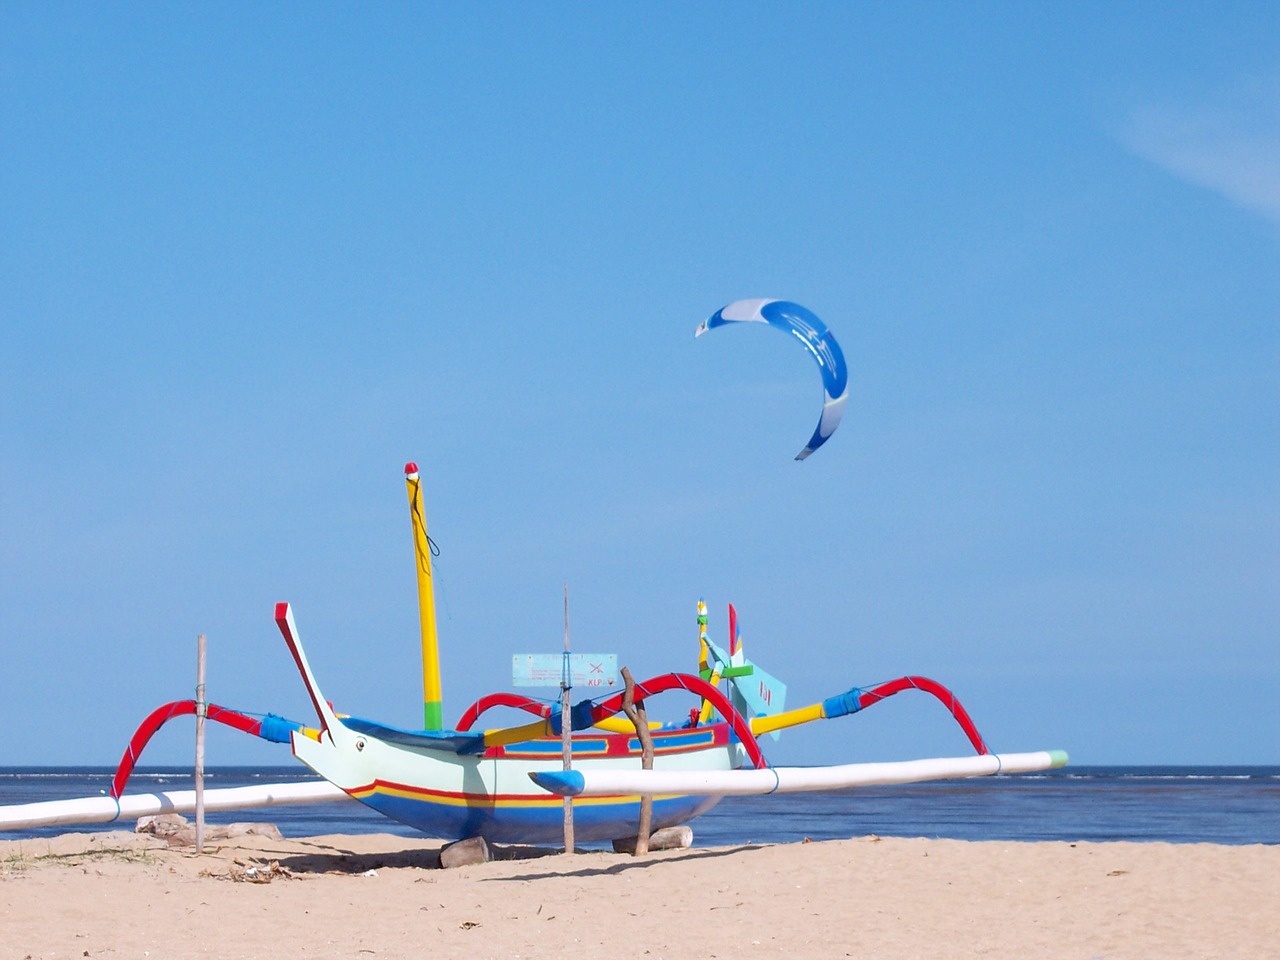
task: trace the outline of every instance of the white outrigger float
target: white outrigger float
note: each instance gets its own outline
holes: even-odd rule
[[[204,791],[205,810],[221,810],[353,798],[393,819],[447,840],[480,837],[496,842],[555,843],[563,838],[565,797],[571,798],[575,839],[590,842],[635,837],[643,800],[652,805],[651,830],[683,823],[710,809],[722,796],[822,790],[1038,771],[1065,765],[1063,751],[992,754],[959,701],[943,685],[912,675],[868,688],[855,688],[797,710],[784,711],[785,686],[745,658],[732,605],[727,651],[708,639],[705,604],[699,603],[699,673],[668,673],[601,698],[584,700],[569,709],[570,737],[563,735],[561,706],[510,693],[494,693],[475,702],[449,730],[442,723],[430,550],[417,466],[406,464],[406,480],[414,535],[423,648],[424,727],[408,731],[336,713],[324,697],[306,658],[289,604],[277,604],[275,618],[317,712],[314,728],[272,715],[254,716],[188,700],[163,705],[146,718],[127,747],[107,796],[0,807],[0,830],[115,821],[149,814],[195,810],[195,793],[125,794],[125,786],[146,742],[167,720],[205,708],[206,717],[268,740],[289,744],[294,755],[324,779],[318,782]],[[974,756],[801,768],[770,767],[756,738],[792,726],[849,715],[909,688],[934,695],[963,728],[975,751]],[[698,700],[686,718],[676,723],[641,723],[616,716],[651,697],[670,690],[684,690]],[[474,732],[471,727],[494,706],[522,709],[536,718],[524,725]],[[644,740],[651,740],[651,763],[643,761]],[[567,741],[572,768],[561,758]]]

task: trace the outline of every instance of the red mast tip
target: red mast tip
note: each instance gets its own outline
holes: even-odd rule
[[[409,462],[405,464],[405,474],[407,475],[418,474],[418,465],[414,462]]]

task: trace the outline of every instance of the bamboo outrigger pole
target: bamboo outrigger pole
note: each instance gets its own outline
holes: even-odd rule
[[[417,584],[421,631],[424,708],[424,730],[443,730],[442,698],[439,665],[436,619],[431,564],[431,554],[417,464],[410,462],[405,465],[406,483],[412,521],[417,570]]]

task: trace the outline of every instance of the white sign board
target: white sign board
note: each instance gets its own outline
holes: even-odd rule
[[[583,687],[607,690],[618,685],[616,654],[571,653],[569,657],[570,685],[575,688]],[[562,678],[564,653],[551,654],[521,654],[513,655],[512,669],[513,685],[519,687],[560,686]]]

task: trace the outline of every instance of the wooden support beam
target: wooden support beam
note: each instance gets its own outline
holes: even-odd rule
[[[651,770],[653,766],[654,750],[643,699],[637,704],[634,699],[635,684],[628,667],[624,666],[621,670],[621,675],[624,681],[623,711],[633,724],[641,746],[642,756],[642,769]],[[642,795],[641,800],[640,819],[635,844],[634,855],[639,856],[648,853],[652,819],[652,795]]]

